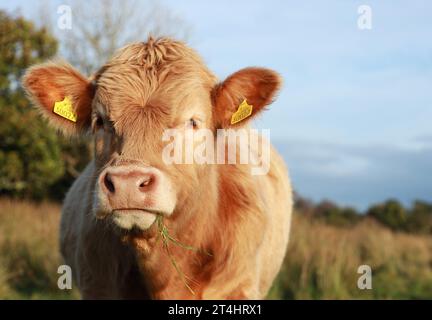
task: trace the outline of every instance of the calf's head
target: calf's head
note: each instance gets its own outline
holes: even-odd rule
[[[200,187],[204,182],[217,184],[217,166],[206,164],[166,164],[162,158],[162,150],[167,143],[161,139],[166,129],[176,129],[183,137],[189,130],[208,129],[214,132],[218,129],[242,126],[271,102],[280,84],[280,77],[271,70],[260,68],[245,68],[233,74],[220,84],[216,77],[209,71],[195,52],[180,42],[162,38],[157,40],[150,39],[145,43],[132,44],[121,49],[90,78],[85,77],[66,63],[52,62],[34,66],[28,70],[22,81],[27,94],[51,125],[70,135],[91,134],[94,139],[95,166],[93,210],[97,217],[113,219],[118,226],[127,229],[137,227],[144,230],[150,227],[158,215],[173,218],[182,206],[200,193]],[[240,123],[231,124],[230,119],[245,98],[253,108],[252,116]],[[62,116],[54,112],[54,105],[65,100],[65,108],[75,113],[75,119]]]

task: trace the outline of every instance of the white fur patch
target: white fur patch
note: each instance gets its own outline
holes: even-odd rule
[[[140,210],[120,210],[122,211],[115,210],[112,215],[113,221],[120,227],[124,229],[130,230],[135,226],[142,230],[146,230],[155,222],[157,215],[155,214]]]

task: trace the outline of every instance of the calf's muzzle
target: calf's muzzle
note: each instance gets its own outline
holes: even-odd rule
[[[158,187],[159,171],[151,167],[125,166],[118,166],[116,167],[110,167],[104,170],[100,176],[99,184],[103,192],[106,196],[112,209],[115,210],[142,209],[148,209],[154,206],[154,197]]]

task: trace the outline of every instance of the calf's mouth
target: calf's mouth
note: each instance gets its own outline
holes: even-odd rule
[[[123,229],[130,230],[135,227],[143,230],[147,230],[153,225],[157,218],[161,213],[156,211],[144,209],[128,208],[123,208],[119,209],[113,209],[111,217],[116,224]]]

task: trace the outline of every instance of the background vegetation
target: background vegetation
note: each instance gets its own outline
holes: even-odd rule
[[[364,217],[353,225],[337,226],[323,219],[316,219],[296,210],[293,220],[292,232],[285,261],[268,299],[432,299],[432,237],[428,235],[415,235],[399,231],[393,231],[370,217]],[[57,286],[57,268],[62,263],[58,248],[58,228],[60,205],[45,202],[41,203],[25,202],[0,198],[0,299],[75,299],[80,297],[75,287],[70,291],[59,290]],[[361,290],[357,288],[358,268],[362,263],[372,267],[372,290]]]
[[[58,247],[58,226],[60,207],[58,200],[62,199],[66,190],[89,159],[90,153],[87,141],[71,141],[60,136],[46,125],[30,106],[18,82],[26,68],[33,64],[55,56],[59,46],[55,37],[44,26],[39,26],[18,16],[0,11],[0,283],[0,298],[38,298],[66,299],[79,297],[76,290],[62,291],[57,288],[57,269],[61,262]],[[374,205],[364,212],[359,212],[352,208],[342,208],[327,200],[317,204],[297,196],[291,239],[283,268],[268,298],[277,299],[315,299],[380,298],[389,299],[432,298],[432,204],[418,200],[407,209],[395,199]],[[83,31],[103,29],[108,26],[121,26],[116,17],[110,17],[107,11],[105,27],[92,28],[87,25],[78,25],[76,37],[88,45],[96,56],[101,49],[104,55],[109,55],[111,49],[119,46],[119,39],[112,35],[112,39],[99,39],[106,34],[91,35]],[[359,290],[357,286],[357,267],[363,264],[371,265],[373,272],[373,290]],[[86,55],[81,65],[77,60],[77,65],[84,70],[92,70],[94,66]],[[151,26],[157,31],[157,23]],[[106,47],[107,40],[112,46]]]
[[[59,251],[58,236],[60,206],[58,204],[25,202],[7,199],[0,199],[0,299],[51,299],[78,298],[79,296],[76,290],[66,291],[59,290],[57,284],[58,275],[57,270],[58,266],[62,264]]]
[[[90,154],[86,141],[72,141],[59,135],[45,123],[31,106],[20,85],[20,80],[26,69],[33,64],[47,60],[55,55],[58,45],[56,39],[43,28],[38,28],[31,22],[21,17],[13,17],[0,10],[0,157],[0,195],[5,195],[16,198],[39,199],[49,198],[54,199],[61,199],[65,191],[77,174],[89,160]]]
[[[325,202],[313,207],[312,213],[306,211],[298,205],[294,217],[291,237],[286,258],[282,269],[268,298],[286,299],[432,299],[432,238],[430,230],[432,215],[431,207],[423,202],[416,202],[409,211],[395,201],[391,200],[383,204],[373,206],[363,215],[354,214],[352,209],[340,208]],[[372,268],[372,290],[361,290],[357,288],[358,273],[357,268],[364,263]],[[413,233],[412,225],[418,221],[417,216],[427,216],[428,228],[422,228]],[[401,211],[405,222],[394,227],[394,221],[400,221],[399,215]],[[429,211],[422,211],[426,205]],[[299,199],[298,204],[304,201]]]

